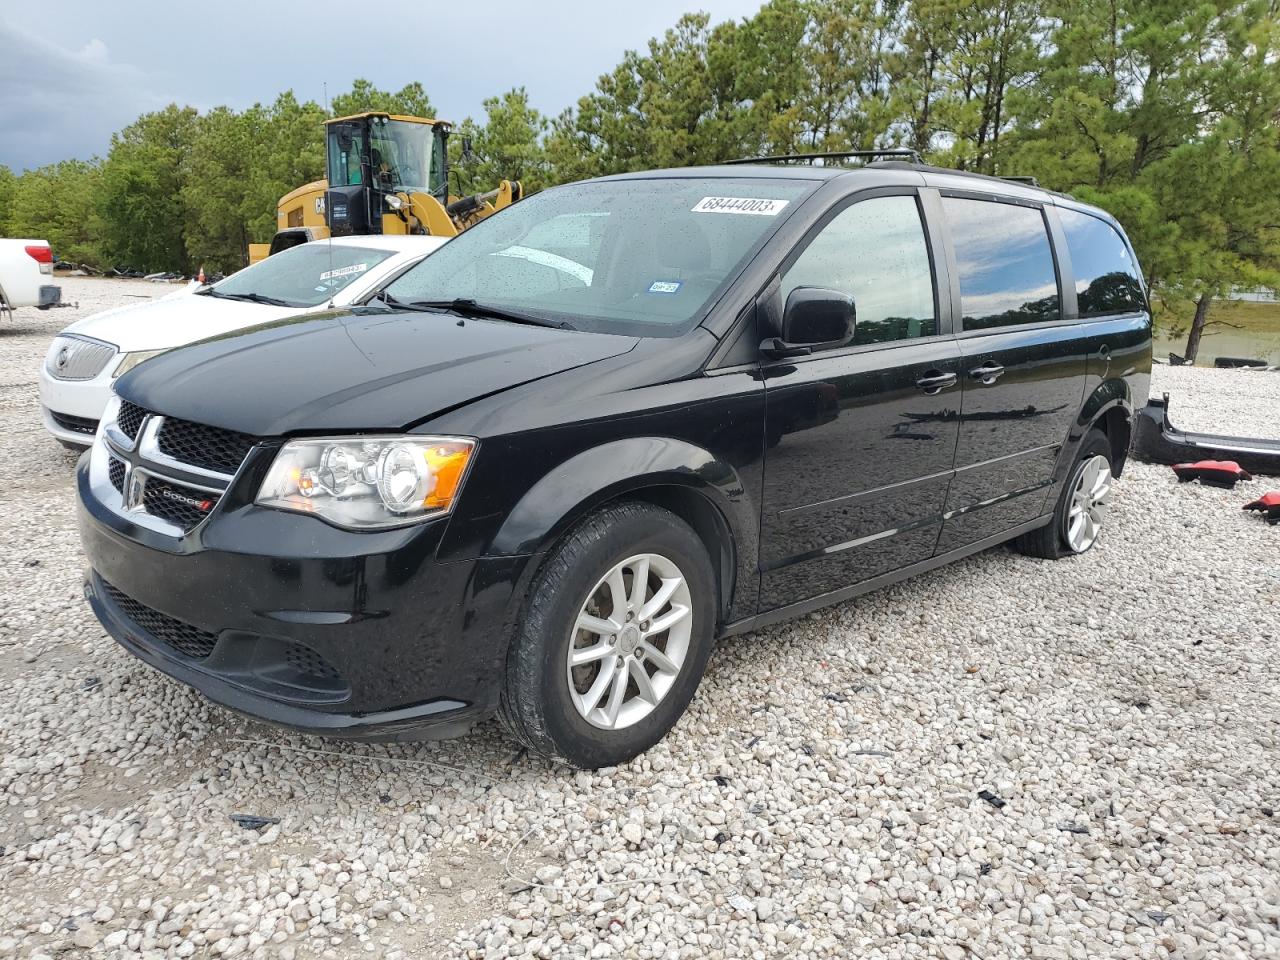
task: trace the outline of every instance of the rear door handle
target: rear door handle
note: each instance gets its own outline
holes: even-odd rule
[[[928,395],[938,394],[942,389],[954,385],[958,379],[957,375],[953,372],[944,372],[936,370],[929,370],[920,378],[916,382],[916,386]]]
[[[999,377],[1006,371],[1003,366],[993,362],[987,362],[980,366],[969,370],[969,376],[973,381],[982,383],[988,385],[994,384]]]

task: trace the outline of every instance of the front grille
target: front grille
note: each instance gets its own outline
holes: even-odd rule
[[[128,401],[122,401],[116,418],[117,427],[132,440],[136,440],[143,420],[147,412],[142,408]]]
[[[50,410],[50,416],[58,426],[65,430],[91,436],[97,433],[98,421],[94,419],[79,417]]]
[[[119,493],[123,494],[126,469],[124,462],[114,457],[110,457],[108,465],[108,473],[111,484]]]
[[[46,361],[46,369],[52,377],[62,380],[87,380],[96,377],[117,352],[113,345],[75,337],[62,336],[55,339]]]
[[[143,495],[143,505],[146,512],[181,527],[185,533],[201,522],[217,502],[218,497],[197,489],[178,484],[150,475],[146,480]]]
[[[110,584],[103,581],[103,587],[112,601],[131,621],[148,634],[188,657],[202,659],[208,657],[216,643],[216,635],[199,629],[155,610],[131,598]]]
[[[302,674],[313,678],[327,680],[339,678],[338,671],[323,657],[310,648],[299,644],[289,644],[286,648],[285,657],[287,662]]]
[[[165,418],[158,435],[159,448],[165,454],[183,463],[226,474],[235,474],[257,440],[247,434],[173,418]]]

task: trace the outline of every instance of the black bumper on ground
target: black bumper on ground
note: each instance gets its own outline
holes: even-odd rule
[[[108,633],[139,658],[237,712],[294,729],[333,736],[373,739],[423,739],[458,735],[496,710],[515,590],[528,558],[438,562],[434,558],[446,521],[368,534],[343,531],[310,517],[238,503],[220,504],[206,522],[178,539],[139,526],[95,499],[87,478],[87,453],[78,468],[80,533],[92,569],[86,580],[86,597]]]
[[[1161,399],[1152,398],[1136,417],[1131,446],[1133,455],[1144,462],[1167,464],[1205,460],[1235,461],[1245,470],[1254,474],[1280,476],[1280,440],[1196,433],[1180,430],[1169,419],[1169,396],[1167,392]]]

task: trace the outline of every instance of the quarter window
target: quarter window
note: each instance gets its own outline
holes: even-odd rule
[[[964,330],[972,330],[1056,320],[1061,316],[1056,272],[1045,221],[1041,209],[992,201],[946,197],[943,204],[957,258]]]
[[[1066,237],[1076,288],[1080,317],[1085,318],[1146,310],[1145,302],[1137,270],[1127,245],[1114,228],[1099,218],[1070,209],[1059,208],[1059,218]]]
[[[889,196],[869,199],[852,204],[822,229],[782,278],[782,302],[797,287],[824,287],[852,295],[856,309],[854,344],[880,343],[934,335],[938,330],[931,265],[920,213],[914,196]]]

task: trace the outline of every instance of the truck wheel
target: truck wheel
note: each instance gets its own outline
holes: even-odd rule
[[[1112,451],[1107,436],[1095,427],[1084,438],[1066,483],[1062,488],[1051,523],[1019,537],[1014,542],[1015,548],[1029,556],[1052,559],[1084,553],[1096,543],[1108,509],[1114,482],[1111,459]]]
[[[630,502],[605,507],[581,523],[556,546],[536,579],[508,658],[499,715],[513,736],[537,753],[589,769],[622,764],[657,743],[677,721],[694,695],[712,648],[716,603],[715,573],[702,542],[688,525],[668,511],[646,503]]]

